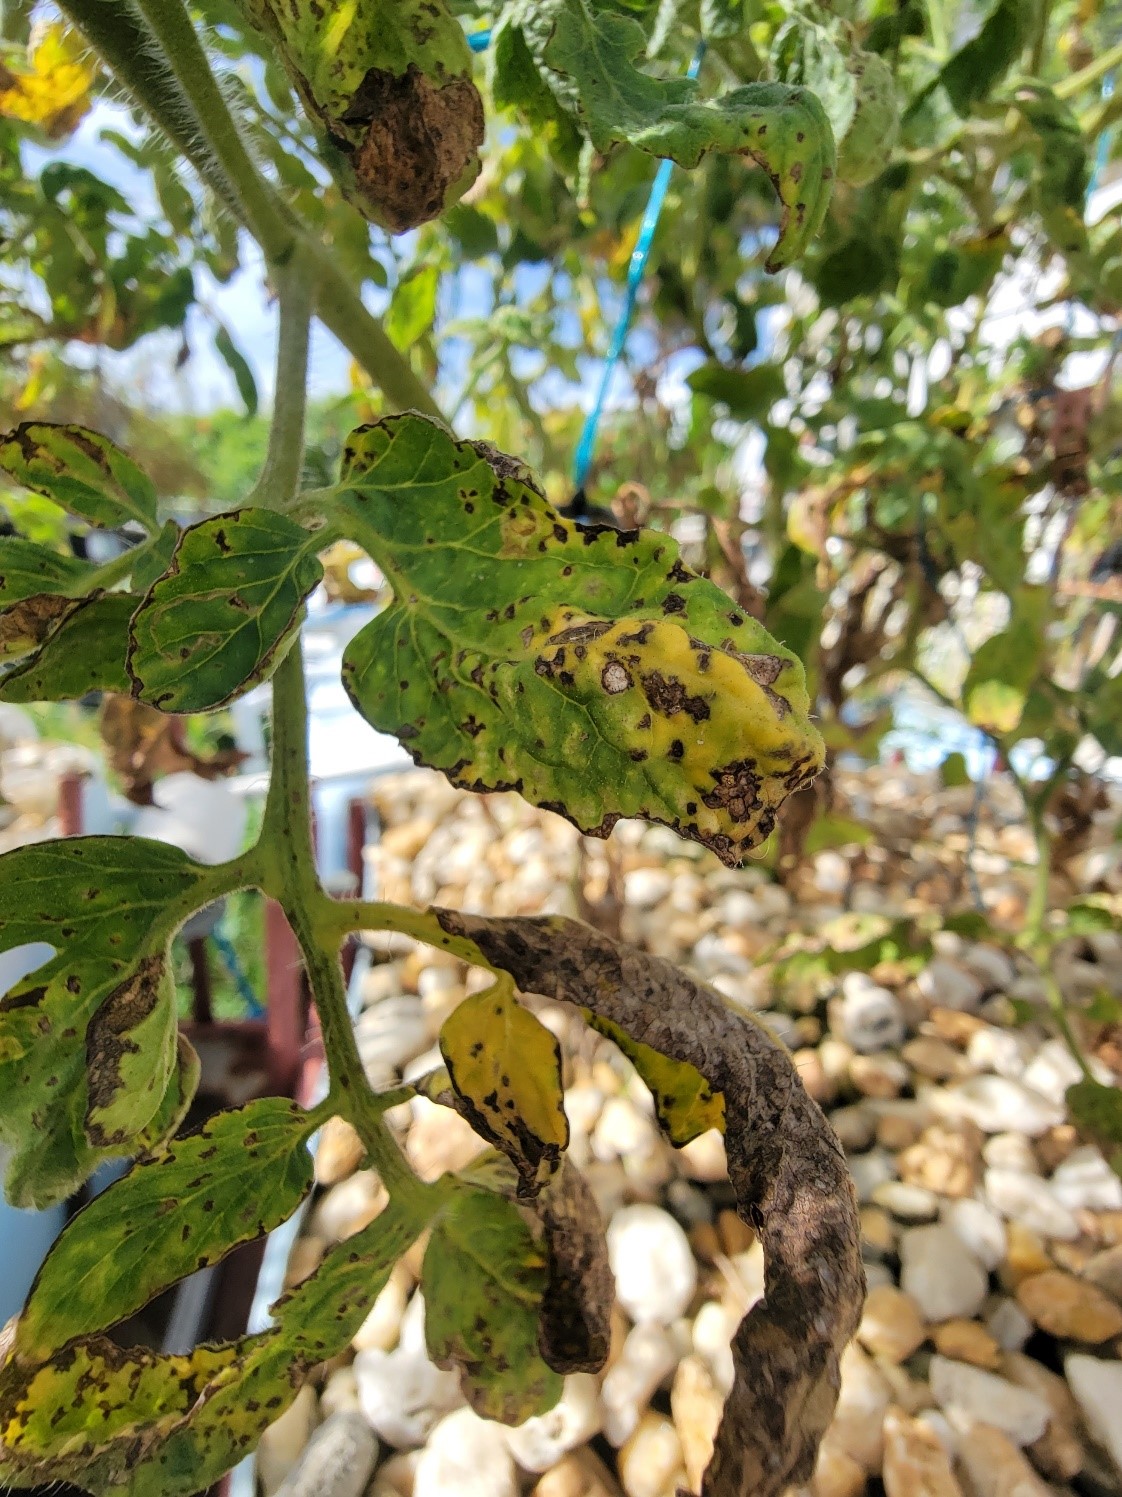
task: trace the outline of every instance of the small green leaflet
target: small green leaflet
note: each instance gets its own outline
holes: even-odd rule
[[[167,573],[154,583],[133,619],[127,665],[134,683],[133,694],[169,714],[205,711],[224,704],[269,675],[278,662],[278,649],[289,639],[302,618],[304,600],[321,579],[323,570],[314,552],[322,541],[285,516],[251,507],[210,518],[183,532]]]
[[[345,1350],[400,1256],[422,1232],[447,1195],[444,1188],[436,1187],[394,1200],[373,1223],[329,1252],[317,1271],[273,1307],[274,1323],[270,1330],[216,1346],[203,1346],[186,1356],[159,1355],[144,1348],[121,1349],[100,1335],[72,1339],[40,1363],[12,1353],[11,1340],[0,1345],[0,1483],[20,1487],[71,1480],[99,1497],[127,1490],[130,1497],[187,1497],[210,1486],[254,1448],[262,1432],[287,1408],[312,1368]]]
[[[107,438],[83,426],[25,422],[0,439],[0,467],[22,485],[50,499],[69,512],[98,527],[115,528],[129,522],[138,523],[147,531],[155,531],[157,495],[153,484],[122,450]]]
[[[0,701],[21,703],[73,700],[95,691],[128,692],[131,684],[124,667],[129,623],[140,599],[124,592],[96,593],[78,602],[49,633],[33,654],[0,678]]]
[[[811,724],[802,664],[710,582],[683,567],[674,541],[662,534],[579,528],[557,516],[519,463],[481,445],[455,442],[442,428],[418,415],[392,417],[351,434],[330,524],[364,546],[394,586],[394,603],[355,636],[344,653],[343,682],[357,708],[376,728],[396,733],[415,757],[470,790],[516,790],[533,803],[561,813],[589,834],[606,836],[620,816],[641,816],[670,825],[735,865],[774,828],[776,809],[790,792],[813,779],[821,763],[822,742]]]
[[[66,1228],[41,1269],[18,1324],[16,1347],[28,1359],[47,1360],[59,1342],[109,1329],[186,1275],[221,1259],[238,1244],[259,1237],[289,1217],[313,1183],[312,1157],[304,1144],[315,1125],[298,1105],[280,1098],[266,1098],[212,1117],[200,1130],[172,1141],[160,1154],[136,1163],[128,1174],[97,1196]]]
[[[1111,1167],[1117,1174],[1122,1175],[1122,1093],[1117,1086],[1109,1086],[1092,1079],[1086,1079],[1072,1085],[1066,1092],[1066,1103],[1072,1117],[1083,1132],[1098,1144]]]
[[[174,995],[165,957],[171,934],[189,913],[224,892],[220,873],[193,863],[178,848],[137,838],[87,837],[24,846],[0,857],[0,950],[46,940],[60,952],[0,998],[0,1138],[11,1150],[7,1188],[12,1204],[37,1207],[62,1199],[104,1158],[132,1154],[156,1141],[148,1131],[173,1081],[176,1058]]]
[[[461,1190],[455,1195],[436,1222],[423,1262],[421,1284],[425,1300],[425,1330],[429,1353],[439,1366],[457,1366],[466,1398],[479,1416],[514,1425],[551,1409],[562,1395],[562,1378],[544,1363],[537,1348],[541,1303],[548,1281],[546,1260],[516,1206],[500,1196],[479,1190]]]
[[[646,46],[642,28],[634,19],[606,10],[595,10],[584,0],[559,0],[553,34],[544,54],[547,65],[572,79],[579,94],[582,120],[596,149],[603,152],[621,141],[691,168],[711,149],[748,156],[768,173],[782,204],[780,235],[766,267],[773,272],[797,260],[820,229],[828,208],[836,166],[835,144],[827,115],[815,95],[805,88],[776,83],[754,83],[732,90],[714,100],[697,100],[697,83],[688,79],[659,80],[637,69],[633,60]]]
[[[74,556],[58,552],[35,542],[18,537],[0,536],[0,608],[4,608],[17,601],[40,594],[79,594],[85,591],[84,580],[91,570],[89,563]]]

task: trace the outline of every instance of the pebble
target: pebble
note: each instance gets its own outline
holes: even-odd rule
[[[885,1182],[896,1178],[897,1173],[895,1161],[887,1151],[880,1148],[876,1148],[850,1158],[847,1162],[861,1205],[872,1201],[874,1191]]]
[[[842,996],[830,1008],[831,1028],[861,1054],[898,1048],[903,1042],[906,1034],[903,1011],[900,1002],[891,991],[872,982],[864,973],[852,972],[845,975],[842,984]]]
[[[276,1497],[360,1497],[371,1477],[378,1457],[379,1445],[375,1434],[360,1412],[339,1412],[332,1415],[315,1431],[297,1463],[277,1490]]]
[[[1122,1245],[1116,1245],[1093,1255],[1082,1270],[1083,1277],[1096,1285],[1110,1295],[1116,1302],[1122,1303]]]
[[[610,1265],[615,1276],[619,1303],[636,1324],[653,1321],[667,1326],[684,1313],[694,1294],[697,1284],[697,1269],[687,1236],[681,1227],[668,1213],[653,1205],[639,1204],[626,1207],[615,1213],[606,1232]]]
[[[1002,1349],[1008,1352],[1019,1352],[1033,1333],[1033,1323],[1016,1302],[1010,1298],[1002,1298],[987,1316],[986,1323],[987,1327]]]
[[[947,1009],[970,1012],[975,1012],[985,992],[985,988],[977,976],[947,958],[935,956],[919,974],[916,981],[919,992],[930,1004]]]
[[[314,1208],[309,1223],[311,1233],[331,1243],[343,1241],[371,1223],[385,1207],[390,1199],[379,1175],[373,1169],[356,1172],[327,1191]]]
[[[900,1221],[911,1223],[931,1222],[939,1213],[939,1198],[931,1191],[920,1186],[896,1180],[889,1180],[876,1187],[872,1193],[873,1202],[889,1211]]]
[[[601,1391],[604,1412],[603,1427],[605,1436],[612,1445],[618,1447],[633,1433],[645,1408],[655,1391],[674,1370],[679,1354],[675,1340],[663,1325],[650,1322],[632,1327],[628,1334],[619,1355],[612,1363],[603,1380]]]
[[[854,1104],[833,1110],[829,1116],[829,1121],[844,1149],[850,1153],[862,1152],[872,1144],[877,1129],[877,1119],[863,1104]]]
[[[943,1224],[911,1228],[901,1239],[901,1287],[914,1299],[928,1322],[938,1322],[954,1317],[972,1317],[980,1309],[988,1290],[988,1279],[986,1271],[955,1232]]]
[[[720,1392],[727,1397],[733,1385],[735,1371],[731,1347],[731,1343],[741,1317],[739,1311],[721,1301],[709,1300],[702,1305],[693,1321],[692,1332],[692,1347],[705,1361]]]
[[[939,1438],[928,1426],[909,1416],[899,1407],[893,1406],[887,1410],[884,1421],[884,1452],[882,1476],[886,1497],[961,1497],[961,1489],[953,1473],[949,1457]]]
[[[978,1181],[980,1136],[972,1123],[961,1121],[955,1125],[937,1124],[927,1128],[917,1142],[899,1155],[898,1165],[902,1179],[914,1186],[952,1198],[968,1197],[974,1193]]]
[[[361,1411],[357,1382],[352,1365],[346,1365],[334,1369],[329,1375],[320,1395],[318,1412],[326,1418],[335,1413]]]
[[[705,1361],[695,1355],[685,1357],[677,1368],[670,1394],[672,1419],[680,1441],[687,1481],[691,1491],[700,1490],[702,1476],[712,1456],[714,1441],[723,1410],[724,1397],[716,1385]]]
[[[1054,1171],[1049,1182],[1052,1193],[1061,1204],[1072,1210],[1116,1210],[1122,1208],[1122,1180],[1110,1167],[1097,1148],[1086,1146],[1074,1150]]]
[[[515,1466],[502,1427],[480,1418],[470,1408],[461,1408],[443,1418],[433,1429],[417,1463],[412,1497],[518,1497],[519,1487]]]
[[[1080,1235],[1079,1225],[1073,1213],[1052,1195],[1048,1183],[1038,1176],[993,1168],[985,1170],[984,1182],[986,1198],[1004,1217],[1046,1237],[1072,1241]]]
[[[1007,1238],[1005,1225],[1000,1215],[979,1199],[956,1199],[947,1203],[943,1211],[943,1222],[965,1245],[976,1259],[989,1271],[995,1270],[1002,1262],[1006,1254]]]
[[[569,1455],[543,1475],[533,1489],[531,1497],[620,1497],[620,1490],[605,1466],[589,1449]]]
[[[832,1430],[841,1447],[869,1474],[880,1472],[883,1453],[883,1426],[884,1414],[892,1399],[891,1389],[877,1365],[855,1342],[851,1342],[842,1355],[840,1365],[841,1381]]]
[[[423,1444],[435,1424],[463,1401],[456,1372],[437,1368],[422,1351],[402,1345],[390,1353],[368,1348],[357,1355],[354,1364],[360,1402],[365,1416],[382,1439],[397,1449],[409,1449]]]
[[[1017,1299],[1036,1325],[1054,1337],[1098,1344],[1122,1333],[1122,1307],[1091,1282],[1056,1269],[1024,1279],[1017,1287]]]
[[[310,1384],[304,1384],[291,1404],[262,1434],[255,1456],[257,1474],[265,1497],[274,1497],[306,1448],[316,1426],[317,1418],[317,1404],[315,1392]]]
[[[882,1286],[873,1289],[868,1293],[857,1335],[863,1346],[875,1356],[893,1363],[903,1362],[914,1353],[926,1338],[925,1321],[916,1303],[909,1295],[894,1287]]]
[[[363,1011],[355,1025],[355,1037],[359,1052],[372,1084],[378,1085],[387,1070],[399,1069],[427,1049],[433,1038],[429,1018],[421,998],[408,995],[400,995],[385,1000]]]
[[[352,1343],[356,1350],[375,1349],[388,1352],[397,1344],[411,1286],[411,1277],[400,1263],[394,1269],[353,1339]]]
[[[811,1485],[812,1497],[859,1497],[865,1492],[867,1479],[864,1467],[843,1448],[831,1427],[826,1433],[820,1446]]]
[[[619,1452],[618,1464],[620,1479],[627,1497],[674,1497],[678,1488],[686,1483],[684,1457],[679,1436],[671,1420],[653,1411],[648,1411],[631,1437]]]
[[[994,1075],[978,1075],[933,1092],[931,1098],[932,1106],[945,1116],[969,1118],[985,1133],[994,1134],[1014,1131],[1037,1137],[1063,1120],[1063,1108],[1026,1084],[1011,1078]]]
[[[1026,1448],[1036,1469],[1051,1480],[1068,1482],[1082,1469],[1084,1458],[1084,1441],[1079,1433],[1080,1425],[1077,1405],[1064,1379],[1034,1359],[1017,1353],[1008,1353],[1002,1358],[1001,1371],[1011,1382],[1040,1395],[1049,1404],[1052,1416],[1044,1433]]]
[[[963,1430],[959,1440],[959,1459],[975,1497],[1053,1497],[1051,1490],[1033,1470],[1014,1442],[1001,1430],[988,1423],[978,1422]]]
[[[856,1090],[866,1097],[885,1100],[898,1097],[909,1084],[910,1076],[908,1068],[900,1058],[890,1052],[877,1052],[872,1054],[855,1055],[849,1066],[849,1078]]]
[[[1007,1132],[991,1135],[983,1145],[982,1156],[987,1166],[998,1169],[1010,1170],[1025,1174],[1039,1174],[1040,1170],[1037,1158],[1028,1139],[1023,1134]]]
[[[317,1183],[323,1186],[331,1186],[344,1179],[357,1169],[365,1155],[365,1149],[354,1127],[342,1117],[331,1117],[324,1125],[320,1133],[315,1156],[315,1176]]]
[[[604,1413],[597,1379],[590,1374],[578,1373],[566,1376],[561,1398],[554,1408],[505,1432],[509,1448],[520,1466],[531,1472],[545,1472],[569,1452],[596,1436],[603,1427]]]
[[[1122,1419],[1118,1416],[1122,1405],[1122,1362],[1104,1360],[1084,1354],[1073,1354],[1065,1357],[1064,1368],[1068,1384],[1078,1403],[1089,1432],[1108,1454],[1118,1473],[1122,1476]]]
[[[993,1334],[977,1321],[956,1317],[935,1328],[932,1338],[937,1351],[943,1356],[989,1370],[997,1370],[1000,1364],[1001,1348]]]
[[[945,1041],[933,1036],[921,1036],[907,1042],[902,1048],[901,1057],[916,1073],[930,1080],[942,1081],[967,1075],[972,1068],[959,1051]]]
[[[726,1154],[723,1135],[719,1129],[714,1128],[705,1132],[677,1151],[678,1163],[687,1177],[700,1182],[712,1183],[726,1180],[728,1175]]]
[[[1033,1392],[1013,1384],[991,1372],[936,1354],[930,1359],[929,1378],[931,1392],[939,1406],[949,1413],[953,1410],[962,1421],[971,1422],[983,1417],[986,1422],[1001,1430],[1019,1445],[1029,1444],[1043,1434],[1052,1413],[1048,1403]]]

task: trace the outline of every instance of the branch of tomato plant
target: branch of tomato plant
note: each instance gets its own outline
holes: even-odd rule
[[[151,31],[130,6],[118,0],[60,0],[61,6],[126,89],[135,97],[242,227],[256,239],[271,266],[285,263],[297,239],[306,243],[316,263],[319,282],[318,316],[397,409],[416,409],[443,421],[443,415],[433,398],[320,241],[283,202],[249,156],[196,33],[179,0],[148,0],[144,7]],[[177,46],[169,61],[161,56],[161,41],[165,36]]]
[[[298,493],[304,458],[307,373],[311,319],[315,310],[318,277],[305,241],[297,241],[288,262],[280,269],[278,291],[279,323],[273,408],[267,454],[260,475],[246,502],[280,510],[290,503]]]

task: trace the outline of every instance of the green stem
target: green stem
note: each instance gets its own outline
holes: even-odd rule
[[[407,936],[421,943],[444,950],[469,964],[482,966],[500,976],[507,975],[490,963],[474,943],[464,938],[452,936],[445,932],[432,911],[419,911],[403,906],[378,901],[333,900],[324,895],[316,921],[323,929],[332,931],[338,941],[350,933],[365,931],[381,931]]]
[[[202,136],[235,192],[236,198],[270,262],[283,263],[290,254],[297,231],[292,220],[261,175],[250,156],[220,90],[206,54],[182,0],[134,0],[192,109]]]
[[[1051,842],[1045,823],[1045,810],[1046,798],[1034,797],[1030,806],[1030,821],[1037,853],[1037,861],[1033,884],[1025,913],[1024,940],[1032,947],[1039,941],[1047,914],[1051,863]]]
[[[193,28],[179,0],[146,0],[145,14],[159,22],[150,33],[130,6],[119,0],[60,0],[63,8],[120,81],[144,108],[239,223],[256,238],[270,264],[283,264],[297,239],[306,241],[319,283],[318,316],[384,394],[391,408],[419,410],[442,421],[440,408],[330,254],[286,206],[258,171],[245,148]],[[178,52],[175,73],[161,57],[155,40],[172,34],[187,41],[189,64]]]
[[[1053,92],[1059,99],[1069,99],[1077,96],[1081,91],[1097,82],[1113,69],[1122,64],[1122,42],[1119,42],[1102,53],[1084,68],[1053,85]]]
[[[307,707],[301,643],[298,635],[273,678],[273,764],[258,851],[260,880],[265,890],[280,902],[299,944],[320,1021],[330,1080],[330,1109],[345,1116],[355,1128],[390,1194],[415,1192],[424,1188],[408,1167],[371,1092],[354,1035],[338,953],[339,940],[334,924],[321,913],[333,903],[318,884],[311,826],[307,758]]]
[[[139,546],[130,547],[119,555],[99,566],[90,574],[84,578],[81,585],[87,591],[98,589],[109,589],[129,575],[135,568],[139,553],[146,548],[143,544]]]
[[[190,105],[171,71],[154,46],[152,39],[130,6],[117,0],[59,0],[60,5],[124,88],[147,111],[216,196],[239,217],[234,191],[200,134]]]
[[[280,510],[290,503],[298,493],[304,458],[306,398],[310,321],[314,308],[316,284],[304,243],[299,243],[282,271],[279,292],[279,325],[273,410],[267,454],[260,477],[246,502]]]

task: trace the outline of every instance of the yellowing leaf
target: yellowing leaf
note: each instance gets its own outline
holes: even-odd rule
[[[422,1266],[426,1339],[430,1355],[440,1365],[458,1367],[466,1397],[478,1415],[514,1425],[551,1409],[561,1396],[562,1380],[542,1359],[537,1348],[541,1303],[547,1284],[546,1262],[516,1206],[502,1197],[480,1190],[459,1190],[435,1225]]]
[[[96,75],[92,54],[77,32],[57,22],[38,33],[30,46],[26,71],[12,72],[0,62],[0,114],[36,126],[54,140],[71,133],[90,107],[90,87]]]
[[[590,1025],[615,1043],[631,1062],[651,1091],[657,1115],[663,1128],[673,1143],[680,1147],[712,1128],[724,1129],[725,1116],[724,1099],[695,1067],[687,1062],[672,1059],[649,1046],[634,1039],[623,1029],[601,1014],[583,1007],[582,1014]]]
[[[452,1085],[463,1105],[460,1109],[480,1135],[497,1146],[512,1160],[519,1172],[523,1194],[535,1194],[557,1169],[570,1135],[563,1100],[560,1050],[557,1040],[510,992],[497,985],[463,1002],[444,1023],[439,1042]]]

